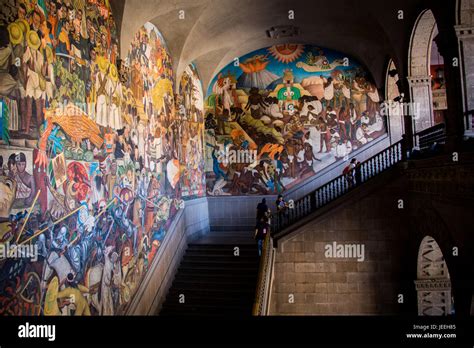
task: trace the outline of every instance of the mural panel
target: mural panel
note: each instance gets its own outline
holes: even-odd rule
[[[179,87],[178,104],[179,116],[176,121],[181,132],[180,136],[182,148],[179,159],[185,166],[182,177],[182,197],[186,199],[193,197],[201,197],[205,195],[205,178],[203,153],[204,119],[203,114],[204,110],[202,85],[195,67],[192,63],[186,68],[181,77]]]
[[[209,195],[235,195],[280,193],[317,173],[334,162],[347,159],[352,152],[386,133],[385,121],[380,113],[380,96],[367,71],[358,63],[342,54],[315,46],[295,44],[283,44],[254,51],[230,63],[214,77],[207,92],[206,102],[205,137],[207,190]]]
[[[0,21],[0,315],[110,315],[123,313],[160,247],[177,211],[184,206],[183,196],[192,197],[201,195],[203,157],[197,152],[202,126],[202,92],[200,101],[193,88],[197,74],[191,74],[191,87],[183,83],[184,112],[181,118],[176,108],[171,60],[162,36],[149,22],[140,29],[131,45],[128,56],[121,60],[118,54],[116,29],[108,0],[9,0],[1,9]],[[188,143],[181,143],[181,137],[188,139]]]

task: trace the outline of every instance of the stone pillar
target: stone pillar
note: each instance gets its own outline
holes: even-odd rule
[[[447,91],[447,100],[448,108],[445,121],[446,127],[446,150],[449,152],[457,150],[461,144],[465,129],[464,119],[462,91],[462,75],[459,62],[460,61],[458,42],[454,26],[444,23],[444,26],[438,25],[439,32],[435,39],[437,45],[440,53],[444,57],[445,76]]]
[[[459,46],[459,56],[460,70],[463,76],[461,80],[462,84],[463,103],[464,119],[466,134],[471,134],[474,136],[473,118],[474,110],[474,27],[470,26],[456,26],[455,28]]]
[[[451,315],[452,308],[451,293],[451,283],[449,279],[430,279],[426,280],[419,280],[415,281],[418,298],[418,315],[423,316],[427,315],[432,316],[444,316]]]
[[[408,76],[407,79],[409,83],[410,91],[410,99],[411,101],[407,116],[411,116],[414,122],[413,131],[415,134],[423,130],[433,126],[433,112],[432,99],[431,76]]]

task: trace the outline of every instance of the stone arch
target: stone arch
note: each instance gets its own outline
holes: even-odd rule
[[[435,33],[437,29],[436,20],[432,11],[430,10],[426,10],[420,14],[414,26],[411,38],[409,57],[409,71],[411,76],[420,76],[429,75],[429,62],[431,46]]]
[[[473,1],[465,0],[457,0],[456,11],[456,23],[457,25],[466,26],[473,26],[474,24],[474,3],[471,2]]]
[[[400,93],[399,88],[397,84],[399,78],[397,68],[393,59],[390,59],[387,65],[386,76],[386,81],[385,98],[388,100],[393,100],[399,96],[400,96]]]
[[[435,204],[428,203],[424,200],[419,200],[415,199],[412,203],[413,212],[410,218],[410,227],[413,237],[410,246],[410,261],[412,273],[415,285],[412,289],[416,290],[416,299],[418,315],[451,315],[454,307],[452,299],[457,298],[459,308],[459,298],[463,295],[459,291],[461,285],[459,275],[458,268],[454,267],[458,262],[457,258],[453,254],[454,248],[457,244],[451,233],[450,229]],[[444,308],[444,314],[440,314],[442,309],[428,310],[430,298],[432,294],[432,302],[436,304],[434,299],[449,298],[451,306],[448,312],[448,308]],[[438,267],[444,270],[444,272],[434,272],[423,274],[423,263],[429,264],[431,258],[435,264],[439,262]],[[441,294],[434,293],[437,291],[449,291],[449,297],[447,293]],[[416,263],[417,267],[412,267]],[[427,257],[423,260],[424,255]]]
[[[420,14],[416,21],[412,32],[409,49],[408,64],[410,74],[407,78],[410,86],[410,94],[413,107],[410,112],[412,117],[414,117],[414,132],[418,132],[433,125],[433,112],[430,67],[430,63],[431,51],[433,39],[437,33],[437,27],[436,20],[432,11],[428,9]]]
[[[399,77],[396,65],[392,59],[390,59],[387,66],[385,81],[385,101],[386,99],[385,107],[386,115],[388,116],[390,133],[390,139],[392,143],[400,141],[404,132],[404,127],[403,108],[400,102],[403,97],[403,93],[400,93],[399,86]]]
[[[463,103],[464,112],[466,113],[465,120],[466,135],[474,136],[474,97],[473,99],[474,91],[474,7],[474,3],[468,0],[457,0],[456,5],[456,24],[455,28],[458,39],[459,47],[460,67],[463,75],[461,85],[462,87]]]
[[[441,249],[435,239],[430,236],[425,236],[422,241],[419,248],[417,264],[417,280],[415,281],[417,293],[418,315],[423,316],[443,316],[451,314],[452,307],[451,284],[449,271]]]

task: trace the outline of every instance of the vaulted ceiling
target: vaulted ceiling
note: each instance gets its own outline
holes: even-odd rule
[[[189,63],[194,62],[201,76],[204,89],[218,71],[234,59],[256,49],[286,42],[314,44],[342,52],[357,59],[369,69],[379,87],[383,87],[388,59],[393,58],[401,73],[406,76],[406,64],[408,47],[413,26],[418,16],[424,9],[444,5],[454,15],[454,0],[399,0],[395,1],[365,0],[345,0],[331,1],[309,0],[164,0],[113,0],[113,9],[121,13],[115,15],[121,28],[121,54],[125,56],[134,33],[146,22],[151,22],[160,30],[172,55],[175,73],[178,77]],[[274,39],[268,37],[266,31],[272,27],[280,25],[292,25],[298,27],[300,32],[298,36],[292,38]],[[290,20],[288,15],[290,10],[294,11],[294,19]],[[399,11],[403,11],[403,19],[399,18]],[[184,20],[179,17],[184,13]]]

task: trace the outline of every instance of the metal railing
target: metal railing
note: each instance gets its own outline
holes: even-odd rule
[[[291,208],[282,213],[278,213],[274,221],[274,235],[282,231],[286,228],[305,217],[338,198],[357,186],[389,168],[406,158],[406,150],[404,144],[404,139],[392,145],[360,164],[353,172],[352,180],[345,174],[339,176],[308,194],[297,200],[293,203]]]

